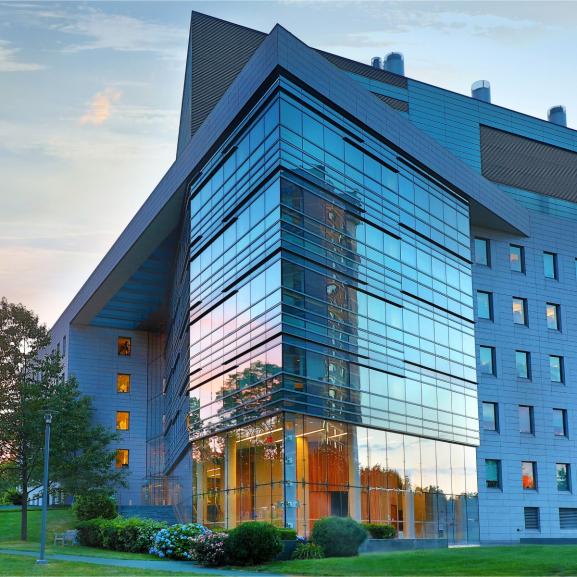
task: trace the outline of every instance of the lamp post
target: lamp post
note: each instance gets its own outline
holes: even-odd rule
[[[43,490],[42,526],[41,531],[40,555],[37,564],[47,564],[45,557],[46,538],[49,489],[48,485],[49,479],[49,459],[50,437],[52,418],[52,414],[46,412],[45,417],[45,436],[44,459]]]

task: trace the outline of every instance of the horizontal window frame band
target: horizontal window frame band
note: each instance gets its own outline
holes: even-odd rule
[[[469,323],[469,324],[474,326],[476,323],[474,319],[469,319],[444,307],[443,307],[416,295],[405,290],[401,289],[401,293],[414,299],[420,302],[428,305],[436,309],[444,312]]]
[[[198,235],[194,238],[194,239],[190,241],[189,247],[189,251],[193,246],[202,240],[203,236],[202,234]]]
[[[414,362],[406,359],[402,359],[404,363],[412,366],[420,368],[435,374],[440,374],[448,377],[457,381],[464,382],[478,386],[478,382],[474,381],[455,375],[429,367]]]
[[[190,327],[223,303],[238,292],[238,290],[232,292],[217,300],[217,302],[212,305],[193,320],[188,322],[188,326]]]
[[[455,257],[459,259],[465,263],[472,265],[473,261],[446,247],[440,243],[429,237],[420,232],[406,224],[402,222],[398,224],[404,229],[409,231],[420,238],[432,244]]]
[[[367,155],[370,158],[382,165],[389,170],[397,174],[400,173],[398,169],[385,161],[375,154],[369,150],[361,146],[356,142],[347,137],[344,137],[343,140],[350,145],[363,154]]]
[[[349,355],[352,354],[359,358],[371,360],[371,357],[357,353],[352,353],[346,350],[339,347],[328,345],[310,338],[301,336],[302,335],[296,335],[284,330],[283,330],[282,334],[293,338],[297,338],[300,340],[313,344],[321,346],[327,346],[332,349],[338,352]],[[283,342],[283,344],[291,344],[287,343]],[[340,360],[346,360],[345,358]]]
[[[269,343],[279,337],[282,337],[283,332],[280,331],[276,333],[265,339],[259,343],[250,347],[230,358],[222,362],[222,367],[236,360],[244,355],[249,353]],[[282,344],[282,342],[278,344]]]
[[[196,250],[195,253],[189,256],[188,261],[189,264],[193,262],[197,258],[220,236],[229,228],[235,223],[237,219],[229,221],[226,225],[222,227],[209,238],[203,245],[203,246]]]
[[[193,391],[219,377],[224,375],[230,371],[235,369],[239,367],[239,365],[235,365],[224,370],[197,384],[188,388],[187,392],[189,393]],[[190,373],[190,376],[203,370],[200,368]]]
[[[380,296],[362,288],[354,286],[348,283],[345,283],[345,286],[347,286],[365,294],[368,296],[372,297],[398,308],[404,308],[404,305],[395,302],[385,297]]]
[[[192,312],[197,306],[201,305],[203,301],[201,300],[199,300],[197,301],[189,307],[189,312]]]
[[[238,284],[244,280],[270,260],[276,256],[282,251],[282,247],[278,247],[271,252],[271,253],[267,255],[234,280],[224,287],[221,291],[222,294],[229,292],[234,286]]]
[[[355,215],[360,220],[371,226],[375,228],[381,232],[390,236],[398,240],[402,240],[402,237],[399,235],[390,231],[381,225],[376,223],[369,219],[363,216]],[[345,211],[348,212],[347,208]]]

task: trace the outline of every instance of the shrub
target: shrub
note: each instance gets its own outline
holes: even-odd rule
[[[98,518],[80,522],[77,526],[77,537],[79,544],[84,546],[102,548],[103,546],[103,536],[102,529],[105,524],[110,522],[107,520]]]
[[[395,527],[391,525],[387,524],[365,523],[363,525],[373,539],[391,539],[397,537],[397,531]]]
[[[112,519],[117,516],[117,510],[116,503],[110,495],[101,491],[90,491],[75,498],[73,509],[77,518],[81,521],[99,518]]]
[[[301,560],[310,559],[319,559],[324,557],[323,547],[310,542],[308,543],[299,543],[294,551],[292,555],[292,559],[297,559]]]
[[[312,541],[323,548],[325,556],[330,557],[335,557],[339,556],[344,557],[357,555],[359,546],[367,538],[367,530],[359,523],[350,518],[332,517],[326,517],[315,522],[311,536]]]
[[[259,522],[246,522],[231,530],[226,541],[226,552],[230,563],[236,565],[256,565],[273,560],[282,550],[282,546],[279,531],[276,527],[269,523]]]
[[[297,539],[297,534],[296,530],[288,528],[277,528],[278,531],[280,536],[280,539],[283,540],[293,541]]]
[[[4,492],[0,497],[0,504],[3,504],[19,506],[22,505],[22,493],[18,490],[14,488],[4,490]]]
[[[155,536],[152,546],[149,550],[150,554],[156,555],[161,558],[166,557],[184,560],[192,560],[193,544],[193,539],[201,535],[210,532],[205,527],[199,524],[188,523],[190,524],[177,524],[160,530]]]
[[[228,534],[222,531],[203,534],[193,539],[193,558],[201,565],[207,567],[215,567],[224,565],[227,559],[226,550],[226,542],[228,538]]]

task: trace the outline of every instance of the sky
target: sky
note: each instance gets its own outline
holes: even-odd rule
[[[577,129],[577,35],[577,2],[440,2],[324,1],[291,0],[175,2],[37,2],[0,0],[0,295],[33,309],[48,326],[53,324],[161,178],[175,158],[190,10],[196,10],[267,32],[278,22],[311,46],[369,63],[371,57],[398,50],[404,54],[406,75],[467,95],[476,79],[491,80],[493,102],[544,119],[550,105],[566,104],[569,125]]]

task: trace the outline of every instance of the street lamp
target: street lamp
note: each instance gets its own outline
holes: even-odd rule
[[[49,461],[50,435],[52,419],[52,414],[46,412],[45,417],[45,436],[44,459],[43,492],[42,526],[41,531],[40,558],[37,560],[37,564],[47,564],[45,556],[47,521],[49,490],[48,484],[49,480]]]

